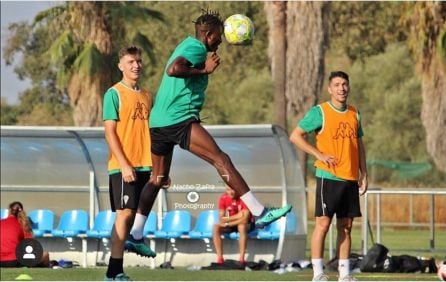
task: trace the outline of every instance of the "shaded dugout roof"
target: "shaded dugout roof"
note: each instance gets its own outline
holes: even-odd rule
[[[8,203],[17,199],[18,192],[56,192],[85,193],[93,186],[97,193],[96,198],[103,194],[104,200],[96,202],[95,211],[109,208],[108,201],[108,178],[107,169],[108,149],[104,137],[103,128],[59,127],[35,127],[1,126],[1,206],[6,207]],[[279,127],[272,125],[227,125],[223,126],[204,126],[215,138],[217,143],[231,158],[234,164],[254,192],[259,194],[260,200],[268,205],[281,205],[286,202],[293,204],[295,212],[301,225],[300,231],[306,234],[306,201],[303,177],[293,145],[289,141],[286,132]],[[224,184],[214,168],[206,162],[177,146],[174,153],[171,172],[172,185],[167,194],[168,209],[174,208],[169,203],[169,198],[180,197],[178,193],[185,192],[182,188],[195,189],[211,193],[215,192],[222,193]],[[79,207],[89,210],[89,197],[78,203]],[[29,210],[42,207],[32,202],[25,204]],[[60,203],[53,203],[63,210],[64,204]]]

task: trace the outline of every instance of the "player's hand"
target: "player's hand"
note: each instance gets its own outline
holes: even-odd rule
[[[215,51],[209,56],[207,58],[205,64],[205,68],[204,68],[206,73],[209,74],[213,73],[220,63],[220,58]]]
[[[365,194],[367,192],[368,188],[368,180],[366,175],[361,175],[359,180],[358,181],[359,191],[359,195],[361,196]]]
[[[334,168],[337,164],[336,158],[334,156],[328,155],[321,153],[317,155],[317,159],[323,162],[330,168]]]
[[[137,179],[135,170],[130,166],[127,166],[123,167],[121,172],[122,174],[123,181],[127,183],[133,182]]]

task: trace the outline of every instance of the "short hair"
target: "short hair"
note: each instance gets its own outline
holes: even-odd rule
[[[211,28],[212,27],[219,26],[223,27],[223,22],[218,11],[214,11],[207,9],[202,9],[202,15],[197,18],[193,23],[195,23],[196,28],[199,26]]]
[[[330,73],[329,78],[329,82],[331,82],[333,78],[338,77],[340,77],[344,79],[348,82],[349,82],[349,78],[348,74],[342,71],[334,71]]]
[[[133,45],[131,46],[125,47],[120,50],[119,53],[119,59],[127,55],[141,55],[142,53],[141,49],[138,47]]]

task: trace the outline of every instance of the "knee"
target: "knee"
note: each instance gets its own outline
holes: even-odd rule
[[[160,189],[162,186],[167,185],[168,179],[168,177],[164,176],[156,175],[158,176],[152,176],[149,181],[150,187],[153,189]]]
[[[221,231],[221,228],[219,224],[214,224],[213,227],[213,234],[220,235]]]
[[[134,220],[135,215],[136,211],[131,209],[121,209],[123,210],[119,210],[116,214],[116,218],[115,222],[119,225],[131,226]]]
[[[329,221],[328,223],[323,222],[325,223],[320,223],[315,226],[315,231],[316,231],[326,234],[329,230],[330,225]]]
[[[343,223],[345,224],[340,224],[337,226],[338,232],[338,233],[342,233],[347,235],[351,234],[352,224],[350,223]]]

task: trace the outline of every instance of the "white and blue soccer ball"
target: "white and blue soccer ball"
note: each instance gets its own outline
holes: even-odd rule
[[[254,37],[254,32],[255,30],[254,25],[250,18],[244,15],[240,14],[236,14],[227,18],[224,23],[224,34],[226,39],[229,44],[240,45],[246,45],[251,43]]]

